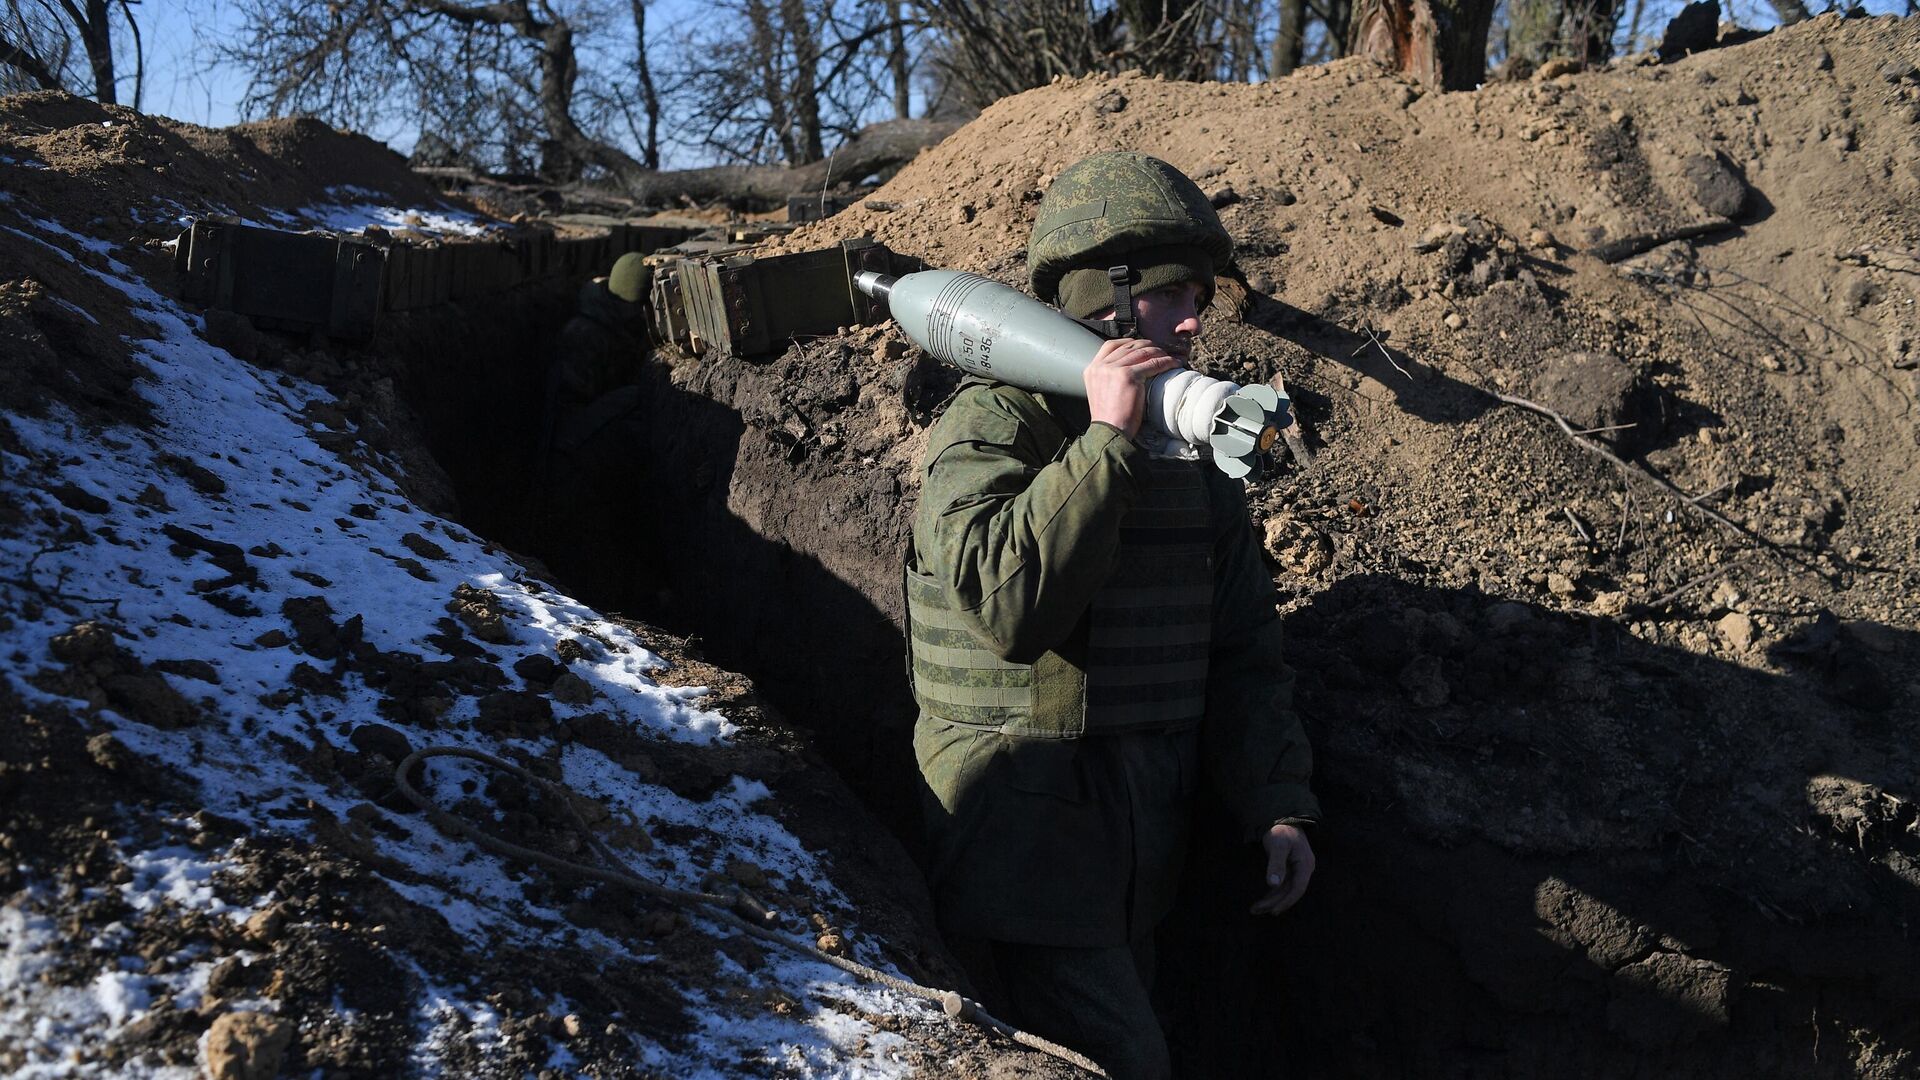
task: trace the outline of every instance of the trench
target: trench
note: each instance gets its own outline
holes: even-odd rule
[[[1893,1077],[1919,1057],[1920,967],[1909,958],[1920,902],[1884,873],[1833,886],[1851,899],[1809,928],[1783,924],[1724,885],[1757,871],[1697,866],[1702,850],[1676,838],[1646,848],[1558,852],[1499,846],[1469,827],[1450,838],[1423,833],[1384,785],[1383,757],[1426,754],[1437,769],[1451,769],[1447,752],[1395,734],[1408,707],[1377,642],[1404,611],[1437,612],[1474,626],[1489,606],[1477,593],[1364,576],[1344,579],[1287,617],[1290,661],[1303,672],[1299,698],[1321,763],[1316,784],[1333,825],[1314,838],[1321,864],[1307,898],[1285,920],[1254,920],[1244,911],[1261,887],[1246,850],[1195,839],[1184,897],[1160,935],[1157,998],[1183,1076],[1604,1077],[1635,1075]],[[698,655],[752,679],[762,700],[807,738],[893,840],[915,853],[920,793],[897,617],[897,552],[905,536],[901,492],[883,476],[810,457],[777,436],[784,410],[851,406],[848,369],[800,359],[648,367],[630,455],[617,455],[610,490],[587,514],[560,513],[534,499],[544,357],[573,306],[572,286],[536,286],[493,302],[396,319],[378,342],[458,496],[461,523],[487,539],[543,561],[570,595],[686,639]],[[1591,624],[1535,607],[1527,613],[1538,635],[1589,649],[1623,687],[1611,707],[1643,709],[1650,731],[1706,709],[1710,687],[1730,687],[1789,716],[1819,708],[1798,686],[1722,669],[1700,657],[1645,646]],[[1507,679],[1507,661],[1467,643],[1460,669],[1488,668],[1460,691],[1484,715],[1540,703],[1551,683]],[[1491,793],[1476,812],[1498,818],[1542,792]],[[1472,772],[1440,773],[1435,783],[1457,787]],[[1577,898],[1562,923],[1546,906]],[[1730,834],[1755,848],[1769,833]]]
[[[635,619],[682,640],[697,656],[748,677],[776,717],[804,732],[830,765],[899,840],[912,846],[918,812],[917,778],[903,736],[913,712],[894,618],[797,544],[762,522],[750,525],[728,505],[746,426],[738,410],[674,384],[665,361],[650,360],[640,381],[637,423],[605,430],[558,482],[536,475],[546,357],[574,307],[570,284],[525,287],[494,303],[411,317],[391,330],[382,346],[402,362],[405,396],[420,419],[429,449],[454,484],[462,524],[489,540],[544,563],[563,590],[600,610]]]
[[[418,416],[430,450],[453,482],[462,524],[484,538],[540,560],[567,593],[601,610],[636,619],[689,642],[700,657],[747,676],[778,717],[800,730],[871,813],[868,829],[882,829],[923,866],[919,827],[922,787],[909,742],[914,708],[906,679],[897,610],[884,610],[869,597],[889,595],[881,582],[895,581],[906,510],[898,489],[790,460],[727,399],[754,413],[763,370],[731,360],[672,377],[667,361],[652,361],[640,387],[642,424],[623,435],[641,450],[598,481],[629,493],[629,498],[583,499],[570,511],[542,502],[531,463],[538,452],[543,358],[573,308],[571,288],[526,287],[504,301],[399,320],[379,346],[405,372],[403,394]],[[1184,1076],[1272,1075],[1261,1063],[1279,1052],[1281,1028],[1252,1020],[1245,1010],[1271,999],[1250,956],[1235,957],[1250,931],[1243,913],[1257,891],[1257,867],[1233,876],[1223,866],[1248,852],[1197,850],[1195,860],[1213,862],[1171,921],[1160,981],[1169,1013],[1191,1028],[1189,1044],[1205,1048]],[[835,568],[823,563],[833,549],[880,554]],[[788,506],[791,516],[742,520],[743,507]],[[801,475],[796,489],[769,491],[769,474]]]

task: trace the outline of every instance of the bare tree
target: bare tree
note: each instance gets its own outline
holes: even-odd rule
[[[139,24],[132,11],[137,0],[24,0],[7,0],[0,10],[0,93],[28,89],[56,89],[79,93],[90,88],[91,96],[105,104],[119,103],[114,24],[117,17],[131,36],[135,72],[131,104],[138,109],[144,94],[144,53]],[[75,44],[84,56],[87,80],[81,79]]]
[[[893,102],[896,115],[903,106],[910,24],[894,16],[898,5],[850,0],[734,0],[710,9],[720,16],[681,36],[677,49],[681,64],[673,94],[683,121],[677,141],[704,156],[748,163],[782,161],[795,165],[823,158],[828,144],[850,138]]]
[[[1269,71],[1274,78],[1284,77],[1298,69],[1304,59],[1307,8],[1305,0],[1279,0],[1279,24],[1273,43]]]
[[[977,110],[997,99],[1045,84],[1056,76],[1121,70],[1117,61],[1124,51],[1123,28],[1115,10],[1095,11],[1086,0],[1030,0],[1012,5],[993,0],[915,0],[917,10],[937,36],[927,55],[944,85],[967,106]]]
[[[308,113],[363,130],[397,114],[420,115],[454,145],[475,156],[516,165],[531,145],[539,147],[541,168],[553,180],[572,180],[589,168],[617,176],[645,171],[644,166],[616,144],[585,129],[575,115],[579,62],[575,20],[545,0],[496,0],[484,4],[449,0],[241,0],[242,33],[222,54],[252,72],[246,110],[271,114]]]
[[[1319,43],[1319,47],[1310,58],[1310,62],[1326,62],[1346,56],[1351,50],[1351,29],[1355,13],[1353,0],[1310,0],[1310,8],[1324,30]]]
[[[1247,82],[1264,71],[1263,59],[1257,43],[1258,27],[1264,13],[1264,0],[1221,0],[1219,15],[1221,27],[1222,54],[1219,75],[1227,81]]]
[[[811,22],[805,0],[780,0],[781,21],[792,51],[792,73],[787,93],[791,100],[791,130],[783,141],[789,149],[788,163],[799,163],[819,160],[825,156],[821,128],[819,79],[820,47]]]
[[[648,0],[629,0],[635,32],[636,71],[640,101],[645,117],[644,136],[635,130],[635,140],[641,149],[641,160],[646,168],[656,170],[660,167],[659,132],[661,117],[661,100],[654,81],[649,54],[646,16]]]
[[[894,118],[907,120],[911,114],[911,70],[906,41],[906,24],[902,16],[901,0],[886,0],[886,13],[889,24],[887,60],[888,70],[892,85]]]

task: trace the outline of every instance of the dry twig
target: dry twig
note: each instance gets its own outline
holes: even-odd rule
[[[1368,340],[1359,346],[1350,353],[1350,358],[1356,357],[1367,348],[1369,344],[1376,348],[1385,359],[1398,371],[1404,376],[1411,379],[1411,373],[1403,366],[1386,350],[1377,333],[1370,324],[1362,328]]]
[[[1492,395],[1502,402],[1529,410],[1552,419],[1578,447],[1607,461],[1624,471],[1640,477],[1667,491],[1683,504],[1696,510],[1722,526],[1748,539],[1763,543],[1767,542],[1742,526],[1707,507],[1701,505],[1695,498],[1666,479],[1646,469],[1629,462],[1601,446],[1581,436],[1561,413],[1531,400],[1495,391]]]
[[[0,577],[0,582],[27,589],[48,598],[73,602],[108,605],[108,615],[115,618],[119,616],[120,598],[98,598],[64,592],[64,585],[70,570],[60,571],[53,588],[40,584],[36,577],[36,566],[41,558],[69,550],[70,545],[62,544],[38,549],[27,561],[22,578]]]
[[[1699,586],[1722,576],[1729,572],[1732,568],[1730,564],[1724,564],[1688,580],[1669,592],[1646,602],[1634,605],[1635,610],[1642,613],[1654,611],[1664,607]]]
[[[1593,536],[1581,520],[1570,507],[1564,507],[1563,512],[1570,523],[1583,542],[1589,544],[1593,544]]]

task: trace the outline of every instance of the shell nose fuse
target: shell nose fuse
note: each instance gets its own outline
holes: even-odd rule
[[[1064,314],[1014,289],[978,275],[952,270],[930,270],[892,277],[870,270],[855,275],[854,284],[861,292],[887,304],[891,315],[913,342],[937,358],[970,373],[1039,392],[1085,397],[1083,374],[1104,339]],[[1236,479],[1248,475],[1257,456],[1269,450],[1290,421],[1289,400],[1268,385],[1246,386],[1211,378],[1184,367],[1160,374],[1149,383],[1143,430],[1160,454],[1192,460],[1207,456],[1225,474]]]

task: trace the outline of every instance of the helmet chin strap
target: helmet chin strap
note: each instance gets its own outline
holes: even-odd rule
[[[1108,268],[1107,274],[1113,289],[1113,317],[1106,320],[1078,319],[1073,320],[1110,339],[1132,337],[1137,331],[1137,320],[1134,307],[1131,279],[1132,273],[1129,266],[1123,264]]]

